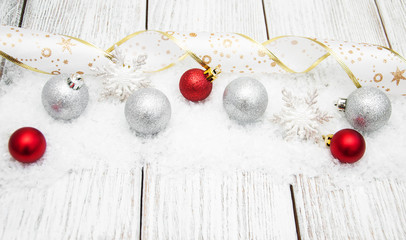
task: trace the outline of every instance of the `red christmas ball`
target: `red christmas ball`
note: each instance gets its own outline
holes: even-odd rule
[[[365,140],[362,135],[358,132],[352,129],[343,129],[334,134],[331,140],[330,147],[331,152],[334,158],[338,159],[341,163],[352,163],[356,162],[361,159],[365,152],[366,146]]]
[[[42,157],[45,151],[46,147],[46,141],[44,135],[38,130],[34,128],[30,127],[25,127],[19,129],[12,134],[9,140],[9,144],[8,145],[10,154],[18,161],[24,163],[31,163],[36,161]]]
[[[212,90],[212,83],[206,77],[203,70],[195,68],[196,69],[191,69],[185,72],[182,76],[180,80],[179,85],[180,91],[185,98],[191,101],[195,102],[203,100],[209,96]]]

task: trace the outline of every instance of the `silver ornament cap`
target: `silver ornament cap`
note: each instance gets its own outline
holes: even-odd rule
[[[382,127],[390,118],[392,109],[390,100],[385,93],[378,89],[373,87],[366,86],[359,88],[351,93],[347,99],[345,106],[345,116],[347,120],[355,129],[366,132],[371,132],[376,130]]]
[[[83,113],[87,106],[89,99],[89,95],[87,86],[83,82],[82,78],[78,75],[60,74],[49,79],[42,89],[42,103],[45,109],[49,115],[56,119],[65,120],[69,120],[74,119],[78,117]]]
[[[230,118],[239,122],[240,123],[249,123],[254,121],[261,117],[264,113],[267,107],[268,103],[268,95],[266,90],[262,83],[255,79],[247,77],[241,77],[230,82],[227,86],[224,91],[223,98],[223,105],[226,111]]]
[[[125,115],[126,119],[130,126],[133,130],[140,134],[148,135],[152,135],[158,133],[166,128],[171,116],[171,106],[169,101],[165,94],[158,90],[153,88],[146,88],[135,91],[127,100],[125,107]]]

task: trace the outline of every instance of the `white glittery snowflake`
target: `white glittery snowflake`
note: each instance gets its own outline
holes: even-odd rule
[[[113,57],[112,61],[108,64],[101,67],[96,67],[92,69],[96,74],[97,77],[103,78],[103,83],[104,89],[101,95],[103,99],[111,97],[116,97],[121,101],[125,101],[132,92],[140,88],[149,87],[151,83],[145,76],[145,75],[141,70],[142,65],[145,65],[145,61],[148,55],[141,55],[136,58],[128,59],[124,51],[115,45],[115,49],[112,53]]]
[[[325,112],[323,112],[316,106],[318,94],[317,89],[312,92],[308,92],[306,97],[299,97],[295,96],[290,92],[285,89],[282,90],[284,105],[280,113],[274,115],[272,119],[273,122],[280,124],[284,131],[284,138],[287,140],[299,139],[300,140],[312,140],[315,142],[319,142],[320,138],[319,126],[324,123],[329,121],[332,117]]]

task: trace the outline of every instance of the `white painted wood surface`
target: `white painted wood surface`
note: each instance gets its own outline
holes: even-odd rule
[[[402,0],[378,0],[376,1],[382,20],[383,26],[384,26],[391,46],[394,50],[398,52],[404,56],[406,55],[406,43],[405,39],[406,33],[406,2]]]
[[[245,171],[238,171],[229,173],[219,172],[212,170],[185,170],[174,172],[160,172],[160,168],[156,166],[147,166],[145,171],[144,186],[142,230],[142,239],[285,239],[297,239],[291,197],[288,186],[274,183],[270,175],[261,172]]]
[[[259,41],[263,41],[267,40],[266,29],[262,5],[261,0],[230,0],[222,1],[210,0],[200,1],[178,0],[148,0],[148,29],[172,30],[176,31],[193,32],[205,31],[212,32],[237,32],[249,35]]]
[[[169,175],[162,173],[159,166],[148,166],[144,174],[144,181],[142,235],[142,239],[297,239],[289,184],[275,184],[267,174],[256,172],[233,172],[228,176],[223,173],[213,172],[203,170],[196,173],[191,170],[187,170]],[[237,32],[245,34],[261,42],[267,40],[266,26],[263,12],[262,1],[258,0],[254,1],[250,0],[240,1],[235,0],[223,1],[149,0],[148,29],[155,29],[197,32],[201,31],[222,32]]]
[[[98,167],[92,170],[75,171],[63,178],[47,189],[22,189],[18,193],[0,196],[0,239],[128,239],[138,239],[140,230],[141,182],[141,169],[135,167],[126,171],[119,171]],[[28,0],[26,7],[22,27],[64,34],[82,38],[103,48],[109,47],[117,41],[128,34],[145,27],[145,1],[135,1],[131,0],[115,1],[78,0],[73,1],[35,0]]]
[[[0,2],[0,24],[5,25],[18,26],[22,12],[24,0],[3,0],[1,1]],[[0,81],[2,80],[3,70],[5,66],[5,61],[4,59],[0,59]],[[9,64],[11,63],[6,63]]]
[[[0,238],[5,240],[64,239],[138,239],[140,226],[139,222],[140,216],[139,208],[140,204],[140,177],[139,170],[135,169],[123,172],[116,170],[98,168],[91,170],[83,170],[71,173],[45,189],[24,189],[6,196],[0,196]]]
[[[338,190],[334,188],[328,177],[308,178],[301,176],[297,176],[295,186],[295,192],[296,208],[298,211],[301,239],[366,239],[404,239],[406,235],[406,184],[394,180],[377,180],[365,186],[350,186],[346,188]]]
[[[66,0],[62,1],[44,0],[28,0],[24,16],[23,27],[78,37],[90,42],[101,48],[106,49],[122,38],[131,33],[145,28],[146,8],[146,1],[142,0],[122,0],[118,1],[112,0]]]
[[[144,175],[144,184],[142,214],[142,226],[140,222],[141,174],[140,168],[123,171],[98,168],[91,170],[74,171],[48,188],[40,191],[25,189],[7,196],[0,196],[0,239],[138,239],[142,227],[142,239],[293,239],[297,237],[290,190],[288,185],[281,185],[272,181],[270,176],[260,172],[234,172],[226,175],[218,172],[206,170],[169,173],[158,166],[147,166]],[[241,32],[261,41],[266,41],[267,35],[263,6],[264,5],[269,37],[288,34],[303,35],[389,45],[405,55],[405,3],[401,0],[381,0],[339,1],[308,0],[304,1],[283,0],[227,1],[148,0],[148,15],[146,1],[82,0],[63,1],[43,0],[28,0],[23,23],[23,27],[71,35],[85,39],[105,48],[130,33],[142,29],[147,25],[149,29],[191,31]],[[298,176],[293,186],[301,239],[403,239],[406,235],[406,184],[395,180],[381,180],[362,187],[349,187],[342,190],[333,190],[328,177],[312,178]],[[1,0],[0,5],[0,23],[16,25],[20,18],[14,14],[20,12],[23,1]],[[320,76],[326,73],[319,69]]]
[[[346,0],[333,0],[329,1],[317,0],[306,0],[302,1],[288,0],[264,0],[265,11],[267,19],[269,34],[271,38],[276,36],[293,34],[327,39],[346,40],[356,42],[365,42],[383,45],[388,45],[381,24],[378,12],[375,4],[373,0],[360,0],[356,1]]]
[[[298,176],[293,186],[301,239],[404,239],[406,226],[405,184],[394,181],[377,181],[363,187],[350,186],[343,190],[336,191],[332,190],[333,186],[326,176],[318,178],[309,178]],[[357,42],[368,42],[388,46],[388,42],[380,19],[379,11],[373,0],[349,1],[343,1],[337,0],[331,1],[315,0],[311,1],[273,0],[265,0],[265,7],[270,35],[275,36],[286,34],[313,36],[320,38],[339,39]],[[391,22],[406,22],[405,13],[392,18]],[[316,69],[320,77],[328,77],[327,69]],[[384,1],[388,9],[399,8],[397,0],[390,8],[391,1]],[[279,11],[283,7],[290,10],[286,11]]]
[[[20,19],[21,14],[24,1],[25,0],[2,0],[0,3],[0,24],[5,25],[9,25],[18,26]]]

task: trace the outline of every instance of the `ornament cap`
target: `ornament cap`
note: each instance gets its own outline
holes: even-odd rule
[[[336,104],[335,105],[339,110],[340,111],[345,112],[347,101],[347,99],[345,98],[339,98]]]
[[[205,76],[206,74],[206,79],[211,82],[215,80],[217,77],[217,75],[221,73],[220,65],[218,65],[218,66],[214,68],[214,69],[210,67],[205,71],[204,72]]]
[[[333,134],[330,134],[326,135],[322,135],[323,140],[324,140],[326,145],[329,147],[331,143],[331,139],[333,138]]]
[[[67,83],[71,89],[72,88],[74,90],[78,90],[83,86],[84,82],[81,75],[76,73],[74,73],[67,79]]]

